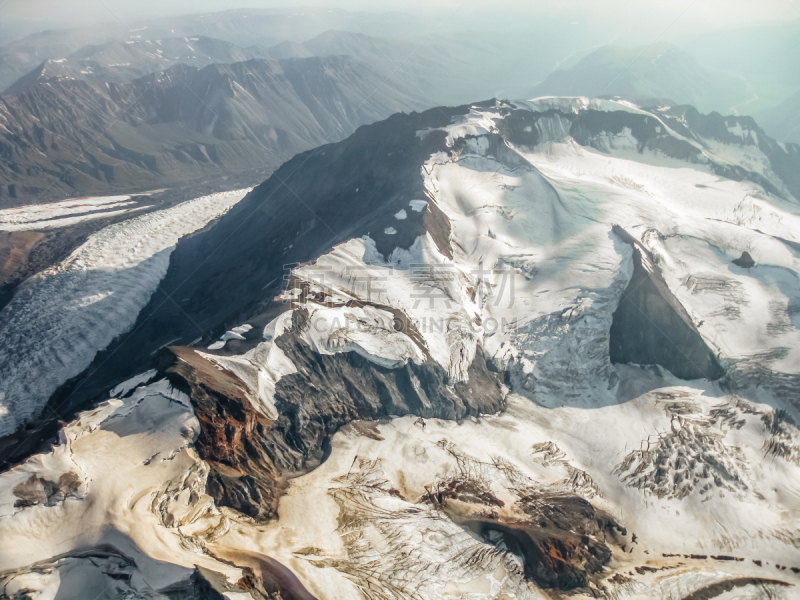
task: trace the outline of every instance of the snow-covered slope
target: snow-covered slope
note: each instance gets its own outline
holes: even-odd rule
[[[798,149],[779,146],[735,117],[723,123],[680,109],[643,110],[631,104],[575,98],[549,98],[517,103],[493,102],[402,117],[362,129],[349,140],[294,159],[277,174],[206,231],[175,251],[165,285],[206,248],[216,252],[193,284],[210,296],[185,307],[189,317],[208,320],[226,303],[232,315],[206,348],[181,347],[113,389],[108,400],[63,428],[61,445],[0,475],[0,529],[3,540],[39,539],[20,550],[6,543],[0,555],[0,578],[8,596],[27,588],[42,598],[76,588],[100,597],[190,597],[391,599],[600,597],[609,599],[794,598],[800,583],[800,402],[800,206],[789,173]],[[315,216],[293,221],[282,214],[280,190],[289,186]],[[277,302],[268,303],[283,263],[294,260]],[[295,237],[293,244],[274,229],[275,221]]]

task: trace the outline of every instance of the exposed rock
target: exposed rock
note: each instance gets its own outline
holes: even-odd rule
[[[77,496],[77,492],[81,484],[81,480],[77,473],[71,471],[61,475],[56,483],[33,474],[24,482],[17,485],[13,491],[18,500],[14,503],[15,507],[26,507],[40,505],[52,506],[71,496]]]
[[[527,478],[512,465],[503,461],[483,463],[462,453],[444,440],[439,444],[453,455],[458,463],[457,471],[450,480],[438,482],[430,487],[426,500],[441,510],[470,533],[497,547],[513,553],[522,560],[524,576],[541,587],[568,590],[586,587],[592,575],[600,571],[611,558],[612,552],[607,543],[621,540],[627,533],[612,517],[598,510],[587,500],[558,487],[542,486]],[[507,480],[504,488],[513,492],[515,502],[508,506],[491,492],[492,482]]]
[[[612,231],[633,248],[634,272],[614,314],[610,334],[610,359],[615,363],[659,364],[682,379],[706,378],[714,380],[725,374],[715,355],[706,344],[686,310],[669,289],[663,278],[660,268],[646,249],[621,227],[615,225]]]
[[[193,320],[216,338],[241,319],[275,309],[268,301],[280,291],[287,265],[309,262],[344,240],[371,234],[380,253],[388,256],[395,247],[408,248],[431,227],[441,248],[449,245],[449,227],[446,217],[427,207],[423,212],[411,211],[396,236],[381,235],[387,224],[398,224],[393,215],[414,199],[426,198],[420,168],[432,153],[445,148],[444,132],[434,132],[420,140],[416,131],[446,125],[453,116],[468,113],[469,107],[456,107],[409,114],[397,114],[384,121],[360,128],[347,140],[297,155],[221,218],[213,227],[182,240],[171,256],[169,270],[159,287],[168,295],[188,300],[175,305],[157,293],[143,310],[130,333],[115,340],[75,382],[66,384],[52,398],[51,407],[56,410],[68,399],[71,414],[131,375],[136,369],[147,370],[157,350],[168,345],[187,345],[199,335]]]
[[[755,262],[751,256],[747,251],[744,251],[739,259],[733,259],[732,263],[742,268],[749,269],[755,266]]]
[[[217,367],[189,348],[173,348],[178,360],[171,370],[173,384],[188,389],[201,424],[201,433],[196,443],[198,453],[213,466],[208,482],[208,491],[220,506],[228,506],[257,519],[266,519],[275,516],[278,501],[285,488],[285,475],[301,473],[319,464],[323,457],[323,445],[340,427],[356,420],[374,420],[394,415],[413,414],[426,417],[456,420],[485,413],[496,413],[504,408],[504,396],[500,374],[489,372],[480,348],[468,372],[469,381],[450,384],[445,369],[429,361],[420,365],[409,362],[401,368],[389,369],[376,365],[354,352],[325,355],[314,352],[298,335],[307,325],[308,312],[303,308],[294,310],[292,328],[274,341],[297,369],[297,373],[283,376],[276,385],[275,405],[279,415],[276,420],[268,419],[254,408],[245,391],[246,387],[235,374]]]

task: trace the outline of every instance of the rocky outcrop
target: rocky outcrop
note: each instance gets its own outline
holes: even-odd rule
[[[684,307],[669,289],[663,278],[660,269],[644,246],[619,226],[614,225],[613,232],[633,248],[633,274],[614,314],[610,334],[610,359],[615,363],[658,364],[682,379],[706,378],[714,381],[724,374],[722,367],[714,354],[706,344]]]
[[[81,480],[77,473],[71,471],[61,475],[57,481],[51,481],[33,474],[28,480],[17,485],[13,490],[14,494],[17,498],[14,507],[23,507],[39,505],[53,506],[71,496],[77,496],[77,492],[81,484]]]
[[[733,259],[732,263],[742,268],[748,269],[754,267],[755,263],[752,257],[748,252],[744,251],[739,259]]]
[[[456,457],[458,467],[451,478],[431,485],[423,502],[430,503],[467,531],[487,543],[514,554],[522,561],[524,577],[545,589],[569,590],[588,587],[593,574],[599,573],[612,557],[610,545],[623,543],[627,531],[609,515],[597,509],[587,500],[563,488],[538,484],[520,473],[513,465],[503,462],[483,463],[464,454],[443,440],[439,445]],[[504,502],[491,491],[492,483],[506,479],[507,485],[503,487],[512,492],[513,503]]]
[[[297,336],[307,325],[308,312],[303,308],[294,310],[291,329],[274,341],[296,368],[296,373],[284,376],[277,382],[274,401],[279,416],[274,420],[266,417],[256,409],[245,391],[246,387],[234,373],[221,369],[189,348],[173,348],[177,361],[171,369],[171,381],[191,396],[202,429],[196,445],[199,455],[213,466],[208,481],[208,492],[220,506],[229,506],[258,520],[275,517],[278,501],[286,486],[286,477],[307,471],[323,461],[325,444],[340,427],[355,420],[370,420],[410,414],[426,417],[456,420],[502,410],[505,404],[501,375],[489,371],[480,348],[468,372],[469,381],[451,383],[444,368],[430,361],[419,365],[410,361],[398,369],[383,368],[354,352],[318,354]]]
[[[507,521],[501,518],[491,519],[487,518],[463,521],[463,527],[491,543],[502,543],[509,551],[522,558],[525,577],[544,589],[553,588],[563,590],[587,587],[590,576],[600,571],[611,558],[612,552],[602,540],[605,530],[610,532],[616,525],[612,519],[601,517],[590,503],[578,497],[551,498],[539,514],[530,516],[542,519],[538,521]]]

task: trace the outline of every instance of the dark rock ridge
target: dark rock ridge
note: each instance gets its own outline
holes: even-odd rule
[[[452,383],[442,367],[429,362],[418,365],[411,362],[397,369],[382,368],[354,352],[325,355],[317,353],[297,337],[307,326],[308,312],[301,307],[293,312],[291,329],[274,341],[297,369],[297,373],[282,377],[276,385],[275,404],[279,417],[275,420],[265,417],[255,409],[243,383],[232,373],[218,368],[190,348],[173,348],[178,359],[170,371],[171,381],[190,395],[202,428],[195,446],[200,456],[213,467],[208,480],[208,491],[219,506],[228,506],[257,519],[267,519],[276,516],[277,503],[286,486],[286,476],[302,473],[318,465],[323,457],[323,446],[340,427],[354,420],[371,420],[411,414],[426,417],[456,420],[485,413],[496,413],[505,407],[501,375],[488,371],[481,348],[468,371],[469,381]]]
[[[717,358],[705,342],[683,306],[671,292],[663,279],[660,269],[648,251],[620,226],[613,226],[613,232],[633,248],[634,271],[630,281],[621,298],[617,309],[614,313],[610,333],[610,358],[613,363],[655,364],[660,365],[682,379],[706,378],[712,380],[720,378],[724,372]]]
[[[557,502],[546,505],[546,512],[557,520],[543,525],[547,521],[535,522],[506,522],[502,519],[488,518],[464,521],[460,524],[467,530],[485,539],[489,543],[502,541],[509,551],[522,558],[525,577],[545,589],[552,588],[564,590],[588,587],[589,576],[599,572],[613,555],[607,545],[601,540],[606,529],[610,531],[616,526],[610,518],[604,522],[590,503],[576,496],[557,498]]]
[[[378,250],[386,256],[394,247],[410,247],[418,236],[430,230],[445,254],[449,252],[450,223],[432,202],[422,214],[408,209],[410,200],[426,198],[420,167],[434,152],[446,149],[444,132],[435,132],[420,140],[417,130],[446,126],[454,116],[468,113],[468,106],[392,116],[384,121],[359,128],[349,139],[297,155],[217,221],[213,227],[180,241],[172,255],[168,272],[131,331],[115,340],[84,373],[62,386],[48,402],[65,419],[131,375],[152,368],[159,349],[169,345],[189,345],[201,335],[207,344],[228,328],[270,311],[276,316],[286,307],[270,300],[280,292],[287,265],[312,261],[338,243],[368,234],[375,240]],[[405,208],[408,215],[401,226],[393,214]],[[398,229],[397,235],[386,235],[384,231],[390,224]]]
[[[707,585],[685,596],[683,600],[710,600],[737,588],[753,586],[765,591],[772,587],[787,587],[791,585],[783,581],[757,577],[743,577],[730,579]]]

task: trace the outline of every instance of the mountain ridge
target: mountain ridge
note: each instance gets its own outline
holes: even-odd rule
[[[705,69],[694,58],[671,43],[659,42],[649,46],[635,47],[608,45],[592,52],[580,60],[572,68],[556,70],[531,90],[527,97],[552,96],[623,97],[636,102],[646,99],[669,98],[679,104],[693,105],[703,112],[714,110],[725,112],[727,108],[745,100],[749,96],[743,83],[730,76]]]
[[[77,194],[99,194],[171,184],[213,171],[223,174],[257,168],[274,168],[290,156],[323,141],[342,137],[357,125],[387,116],[398,110],[418,107],[421,101],[389,83],[368,66],[346,57],[311,58],[276,61],[261,59],[225,66],[208,66],[203,69],[182,65],[123,84],[62,80],[32,87],[17,94],[0,96],[0,147],[6,159],[0,171],[4,183],[0,196],[18,202],[22,198],[43,198]]]

